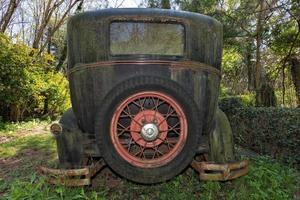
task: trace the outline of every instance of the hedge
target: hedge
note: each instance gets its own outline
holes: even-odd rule
[[[236,99],[231,98],[227,99],[223,99],[220,103],[219,106],[227,115],[229,119],[233,132],[235,143],[241,146],[252,150],[258,153],[270,155],[276,159],[277,159],[300,166],[300,108],[286,108],[264,107],[250,107],[244,106],[242,102]]]
[[[38,54],[37,50],[31,48],[19,41],[14,42],[8,37],[1,33],[0,34],[0,120],[8,120],[15,121],[24,120],[27,118],[34,118],[44,116],[56,117],[70,107],[69,92],[67,80],[62,73],[55,71],[55,63],[52,55],[47,54],[39,55]]]

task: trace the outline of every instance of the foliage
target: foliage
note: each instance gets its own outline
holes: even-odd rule
[[[227,88],[230,88],[231,94],[232,95],[240,94],[244,93],[247,88],[247,84],[245,84],[245,80],[247,77],[247,72],[242,68],[244,67],[243,60],[243,56],[239,50],[234,48],[224,48],[223,50],[222,63],[222,74],[223,72],[222,81],[223,85],[226,85]]]
[[[42,56],[38,56],[36,50],[30,48],[21,42],[13,43],[9,38],[2,34],[0,34],[0,113],[3,118],[15,121],[29,117],[45,114],[49,112],[52,115],[60,113],[69,107],[69,96],[66,79],[63,75],[54,71],[51,67],[53,60],[52,56],[46,54]]]
[[[230,112],[230,110],[233,110],[239,107],[248,106],[254,106],[255,104],[255,95],[254,93],[232,96],[225,93],[220,97],[219,101],[219,105],[225,113]]]
[[[287,108],[265,108],[245,107],[238,99],[225,99],[220,103],[220,107],[227,115],[231,125],[236,143],[242,146],[263,154],[267,154],[277,159],[296,164],[300,167],[300,159],[298,155],[300,151],[300,109],[298,108],[293,109]]]
[[[229,0],[225,1],[217,0],[176,0],[176,2],[182,10],[195,12],[211,16],[215,18],[223,24],[224,48],[222,66],[223,71],[222,82],[225,88],[228,88],[230,95],[238,95],[256,92],[258,97],[263,97],[256,99],[258,104],[262,104],[267,106],[268,101],[262,98],[269,99],[267,94],[273,94],[273,92],[268,93],[269,89],[275,89],[277,95],[276,96],[284,106],[296,107],[298,97],[293,86],[297,83],[287,80],[291,79],[292,74],[285,70],[291,63],[288,62],[289,58],[296,58],[299,62],[300,32],[299,10],[300,6],[298,0],[290,0],[276,1],[266,0],[262,1],[244,0]],[[272,86],[267,90],[261,90],[260,85],[267,85]]]

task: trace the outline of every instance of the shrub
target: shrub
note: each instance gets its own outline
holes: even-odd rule
[[[49,113],[52,115],[61,111],[70,105],[68,96],[67,82],[62,74],[54,71],[52,65],[54,61],[52,56],[47,54],[39,56],[35,50],[20,42],[13,43],[10,39],[3,34],[0,34],[0,115],[6,120],[18,121],[23,119],[26,117],[33,117],[36,115],[43,115]],[[56,106],[58,105],[63,105],[60,107]]]
[[[300,149],[300,109],[265,107],[247,107],[236,104],[230,104],[228,99],[220,104],[220,108],[227,114],[233,131],[234,138],[236,143],[242,146],[253,150],[259,153],[271,155],[273,157],[288,162],[294,163],[300,166],[300,159],[299,155]]]

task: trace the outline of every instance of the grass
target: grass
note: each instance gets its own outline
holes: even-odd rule
[[[295,192],[299,190],[300,181],[299,176],[299,172],[292,167],[282,164],[267,157],[260,157],[251,160],[250,171],[248,175],[237,179],[233,181],[223,182],[200,182],[197,175],[192,169],[187,169],[184,173],[167,182],[153,185],[142,185],[133,183],[122,179],[118,185],[113,187],[103,184],[93,187],[70,188],[62,186],[53,186],[46,183],[43,177],[37,175],[36,170],[39,165],[51,165],[57,162],[55,141],[50,134],[33,135],[18,137],[17,133],[29,127],[38,126],[44,123],[37,122],[37,125],[24,124],[15,129],[11,128],[13,140],[0,144],[0,168],[1,166],[1,160],[5,162],[0,172],[0,199],[11,199],[15,200],[22,199],[89,199],[160,199],[164,200],[189,199],[189,200],[196,199],[212,200],[217,199],[260,199],[270,199],[274,200],[293,199]]]
[[[1,144],[0,147],[0,157],[3,158],[8,158],[16,156],[19,156],[23,152],[28,149],[35,151],[51,152],[55,151],[55,142],[51,136],[50,134],[48,135],[28,136],[27,137],[17,138],[9,141],[9,142]]]
[[[26,130],[35,128],[37,126],[45,126],[49,125],[50,121],[51,120],[44,120],[42,121],[38,119],[34,119],[29,121],[23,122],[12,122],[6,123],[8,122],[2,122],[0,117],[0,137],[5,137],[14,138],[18,137],[19,131],[22,130]]]

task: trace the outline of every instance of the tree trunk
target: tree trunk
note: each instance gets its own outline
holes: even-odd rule
[[[257,93],[256,94],[256,99],[258,99],[260,103],[259,105],[255,105],[257,106],[274,107],[276,107],[277,103],[276,96],[274,91],[274,87],[273,87],[268,83],[264,82]]]
[[[297,101],[297,107],[300,107],[300,62],[298,58],[296,57],[291,57],[289,60],[289,62],[291,66],[291,74],[294,86],[296,91]]]
[[[259,0],[259,7],[260,11],[258,12],[256,28],[256,54],[255,73],[255,80],[256,100],[256,104],[257,106],[261,106],[263,100],[261,99],[263,95],[261,93],[260,95],[262,84],[262,74],[261,55],[261,49],[263,33],[263,23],[265,12],[265,1],[263,0]]]
[[[64,44],[61,54],[58,59],[58,62],[55,69],[57,70],[55,71],[60,71],[62,68],[63,64],[65,61],[67,57],[67,41],[65,37]],[[84,0],[81,0],[78,5],[75,12],[77,14],[82,12],[82,11]]]
[[[48,33],[47,37],[48,41],[47,46],[47,53],[50,54],[51,52],[52,38],[51,33],[50,35],[51,31],[51,27],[48,27]]]
[[[55,69],[57,70],[55,71],[59,71],[61,70],[64,63],[66,59],[67,55],[67,41],[65,41],[64,44],[60,57],[58,58],[58,62]]]
[[[19,105],[15,104],[11,104],[13,105],[10,105],[10,115],[9,120],[15,122],[19,121],[20,119],[21,112],[20,109]]]
[[[44,115],[48,114],[49,110],[49,99],[47,95],[45,95],[44,105],[43,110],[43,115]]]
[[[43,52],[47,45],[49,41],[48,41],[63,24],[67,18],[68,16],[68,15],[74,6],[79,2],[82,2],[79,0],[74,0],[69,6],[62,15],[60,19],[57,19],[57,23],[52,27],[51,32],[49,32],[49,36],[46,40],[44,44],[43,43],[39,49],[39,53],[37,54],[41,54]],[[55,7],[57,7],[62,3],[57,3],[59,4],[55,4]],[[37,45],[38,45],[41,40],[41,38],[39,38]],[[48,21],[46,25],[48,25],[49,21]],[[33,48],[35,48],[34,45]],[[61,2],[63,2],[62,0]],[[52,16],[52,13],[51,14]],[[44,32],[44,29],[43,30]]]
[[[53,13],[57,6],[56,4],[52,5],[53,0],[48,0],[44,6],[45,6],[41,17],[40,25],[38,26],[37,24],[34,40],[32,46],[33,48],[38,49],[39,45],[39,44],[44,33],[45,29],[47,26]]]
[[[20,2],[20,0],[10,0],[7,10],[4,15],[0,22],[0,32],[4,33],[8,26],[14,13]]]
[[[244,56],[244,62],[247,68],[248,80],[247,86],[248,90],[249,91],[253,91],[255,87],[254,66],[252,60],[252,38],[248,38],[247,40],[246,49]]]

